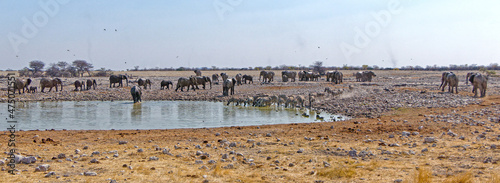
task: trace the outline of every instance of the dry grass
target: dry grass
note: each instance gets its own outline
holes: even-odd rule
[[[467,171],[469,172],[462,173],[448,178],[444,180],[444,183],[470,183],[474,182],[474,178],[472,173],[471,171]]]
[[[317,175],[331,179],[342,178],[352,178],[356,176],[356,173],[355,168],[351,167],[353,166],[343,165],[338,165],[334,167],[330,167],[318,170]]]
[[[427,183],[431,182],[432,178],[432,172],[429,168],[423,167],[421,167],[415,172],[414,179],[413,183]]]

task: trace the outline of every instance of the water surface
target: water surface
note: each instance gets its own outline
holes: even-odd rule
[[[28,102],[22,103],[18,102],[16,106],[16,118],[18,121],[17,128],[25,130],[48,129],[86,130],[133,129],[166,129],[241,126],[316,122],[321,121],[316,118],[316,113],[312,112],[295,109],[288,109],[272,107],[258,108],[254,107],[228,106],[221,102],[193,101],[145,101],[141,103],[135,104],[125,101],[51,101],[49,102]],[[339,116],[322,113],[319,115],[326,120],[343,118]],[[0,106],[0,115],[7,117],[7,104]],[[6,130],[9,125],[5,122],[0,124],[0,130]],[[305,112],[311,116],[305,117],[301,114]]]

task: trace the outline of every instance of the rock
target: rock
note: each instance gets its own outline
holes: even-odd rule
[[[393,183],[400,183],[404,181],[401,179],[397,179],[393,181],[395,182]]]
[[[267,137],[271,137],[272,136],[271,133],[267,133],[266,136]]]
[[[235,142],[231,142],[229,145],[229,147],[236,147],[237,145],[237,143]]]
[[[201,146],[200,145],[196,145],[195,148],[197,149],[201,149]]]
[[[425,137],[424,139],[424,143],[434,143],[438,141],[433,137]]]
[[[5,161],[1,160],[0,161],[0,166],[3,166],[5,163]]]
[[[154,156],[148,158],[150,159],[148,160],[153,161],[157,161],[160,159],[158,157]]]
[[[324,161],[323,162],[324,166],[326,167],[330,167],[331,166],[328,162]]]
[[[76,149],[75,152],[75,154],[79,154],[81,151],[78,149]]]
[[[225,169],[233,169],[234,167],[234,165],[232,164],[227,164],[229,165],[222,167]]]
[[[94,163],[98,163],[100,162],[96,159],[93,159],[89,162]]]
[[[42,172],[48,171],[48,170],[50,167],[50,165],[46,164],[42,164],[44,165],[38,165],[40,166],[36,167],[35,172],[40,171],[44,171]]]
[[[199,168],[200,169],[208,170],[208,167],[204,165]]]
[[[491,147],[491,149],[496,149],[497,147],[497,145],[493,144],[489,147]]]
[[[391,134],[390,133],[389,138],[394,138],[394,136],[395,135]]]
[[[199,156],[203,154],[203,152],[201,151],[196,151],[196,156]]]
[[[410,136],[410,132],[403,131],[402,134],[403,137],[409,137]]]
[[[21,163],[28,164],[34,163],[38,160],[33,156],[28,156],[30,157],[23,157],[20,161]]]
[[[58,155],[58,159],[62,159],[66,158],[65,154],[62,153]]]
[[[195,160],[195,164],[203,164],[203,161],[201,160]]]
[[[228,154],[223,154],[221,158],[224,159],[228,159]]]
[[[216,133],[215,136],[220,136],[221,134],[220,133]]]
[[[117,158],[118,156],[119,158],[119,154],[114,154],[113,157]]]
[[[216,161],[214,160],[210,160],[209,159],[208,164],[216,164]]]
[[[247,143],[252,143],[256,141],[253,139],[249,139],[248,138]]]
[[[291,163],[290,162],[289,167],[291,167],[295,166],[294,163]]]
[[[99,155],[101,153],[99,151],[96,151],[92,152],[92,155]]]
[[[236,156],[240,156],[242,157],[245,156],[241,153],[237,153]]]
[[[129,142],[127,141],[119,141],[119,145],[127,144]]]
[[[412,135],[416,136],[419,135],[419,132],[412,132]]]
[[[83,149],[86,150],[90,147],[87,146],[84,146]]]
[[[53,175],[55,175],[57,174],[53,171],[50,172],[45,175],[45,177],[49,177]]]
[[[422,154],[424,152],[428,152],[428,150],[429,149],[425,148],[421,150]]]
[[[136,151],[140,153],[143,152],[145,151],[141,148]]]
[[[301,148],[296,152],[299,153],[303,153],[305,151],[303,150],[305,149]]]
[[[352,150],[348,152],[348,155],[352,157],[357,157],[357,151],[356,150]]]
[[[93,172],[84,172],[84,176],[97,176],[97,173]]]

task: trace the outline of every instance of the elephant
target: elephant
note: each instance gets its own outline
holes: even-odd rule
[[[231,90],[230,94],[233,95],[234,93],[234,87],[236,83],[236,79],[234,78],[230,79],[226,79],[223,83],[223,96],[228,96],[229,94],[228,95],[229,90]]]
[[[247,80],[248,82],[249,84],[251,82],[253,85],[253,77],[249,75],[243,75],[242,77],[245,84],[247,84]]]
[[[372,77],[375,77],[376,76],[373,71],[364,71],[362,74],[362,81],[366,81],[370,82],[372,81]]]
[[[312,81],[314,76],[313,72],[304,71],[300,71],[299,74],[300,81],[307,81],[311,80]]]
[[[364,73],[360,71],[360,72],[355,73],[353,74],[355,77],[357,82],[361,82],[362,80],[363,74]]]
[[[442,75],[441,79],[441,83],[438,89],[439,90],[443,87],[444,89],[444,84],[445,84],[448,73],[449,74],[453,72],[443,72]]]
[[[220,78],[219,74],[213,74],[212,76],[212,80],[214,83],[215,84],[219,84],[219,76]]]
[[[220,75],[221,77],[223,82],[228,79],[228,75],[225,73],[221,73]]]
[[[91,80],[92,79],[87,79],[86,84],[87,90],[90,90],[92,87],[95,91],[95,87],[96,89],[97,84],[95,79]]]
[[[238,85],[242,85],[242,74],[238,73],[235,77],[235,78],[237,82],[236,84]]]
[[[335,84],[338,84],[343,83],[343,73],[338,71],[335,71],[334,76],[334,80]]]
[[[259,82],[262,75],[262,81],[264,84],[267,80],[267,83],[269,83],[274,80],[274,78],[273,80],[275,74],[274,73],[273,71],[261,71],[259,77]]]
[[[296,80],[297,72],[293,71],[282,71],[282,78],[285,74],[289,80],[290,79],[291,82],[295,82]]]
[[[142,86],[145,88],[143,89],[147,89],[147,85],[149,85],[150,90],[151,88],[151,83],[150,79],[139,78],[137,82],[139,87]]]
[[[123,85],[122,80],[125,79],[128,87],[128,77],[125,75],[111,75],[109,79],[110,81],[110,87],[111,89],[111,85],[112,83],[114,88],[115,87],[115,83],[119,83],[118,86],[119,87],[123,87]]]
[[[134,103],[141,102],[142,102],[141,98],[142,92],[140,86],[133,86],[131,89],[131,94],[133,98]]]
[[[475,75],[473,74],[477,74],[474,72],[470,72],[468,73],[467,73],[466,77],[465,84],[468,85],[468,83],[470,76]]]
[[[43,93],[45,88],[48,87],[50,87],[49,92],[51,91],[53,87],[55,87],[57,93],[58,90],[57,85],[60,85],[61,87],[61,92],[63,89],[62,80],[58,78],[55,78],[51,80],[44,78],[43,77],[40,81],[41,92]]]
[[[486,91],[487,87],[488,77],[479,73],[476,73],[471,75],[470,76],[469,80],[472,85],[473,85],[473,89],[472,92],[474,93],[474,97],[477,97],[477,91],[479,88],[480,92],[480,97],[485,97],[486,95]]]
[[[312,80],[315,81],[319,81],[319,78],[321,78],[321,75],[318,73],[314,73],[312,77]]]
[[[288,76],[286,75],[282,75],[282,82],[288,82]]]
[[[178,91],[179,87],[183,92],[183,89],[186,85],[187,87],[187,91],[189,91],[189,87],[192,86],[193,91],[195,91],[195,86],[197,83],[196,78],[193,76],[192,76],[188,78],[183,77],[179,78],[177,84],[175,91]]]
[[[332,81],[333,83],[334,76],[334,72],[336,71],[327,71],[325,75],[326,77],[326,81],[329,82],[327,81]]]
[[[31,93],[36,93],[37,87],[33,86],[30,86],[29,91]]]
[[[449,86],[448,92],[453,93],[453,88],[455,88],[455,91],[458,95],[458,78],[453,72],[449,72],[446,76],[444,84],[442,88],[442,91],[444,91],[444,87],[445,89],[446,85],[450,85]]]
[[[77,81],[74,82],[75,90],[73,91],[78,91],[78,88],[80,88],[80,92],[81,90],[82,92],[85,87],[83,80],[82,82],[81,82],[77,80]]]
[[[18,78],[15,82],[14,89],[17,89],[19,94],[21,94],[20,91],[22,88],[24,94],[25,90],[29,93],[28,87],[32,81],[29,77],[25,82],[23,79]]]
[[[209,82],[210,84],[210,89],[212,89],[212,83],[209,77],[205,76],[196,76],[196,89],[200,89],[198,87],[198,85],[201,85],[199,84],[203,85],[203,89],[205,89],[205,85],[206,85],[205,83]]]
[[[165,87],[165,85],[167,89],[169,89],[169,85],[171,85],[173,88],[173,82],[172,81],[168,81],[162,80],[161,83],[161,89],[162,91]]]
[[[201,76],[202,75],[200,70],[194,70],[194,72],[196,75],[197,76]]]

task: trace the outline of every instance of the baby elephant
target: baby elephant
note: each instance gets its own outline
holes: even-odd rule
[[[37,87],[33,86],[30,86],[29,91],[31,93],[36,93]]]
[[[131,94],[133,98],[134,102],[134,103],[141,102],[142,102],[141,98],[142,92],[140,88],[141,87],[135,86],[134,85],[131,89]]]

